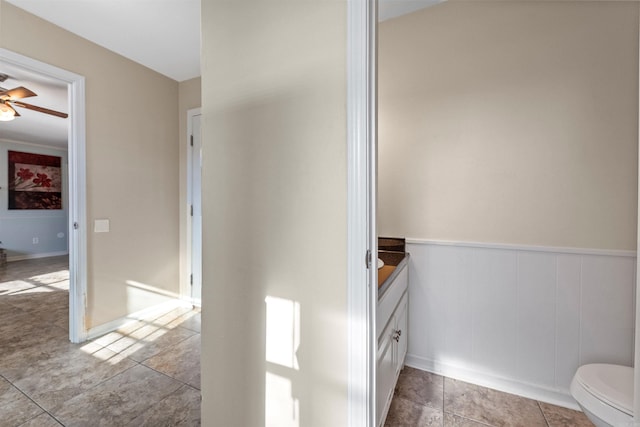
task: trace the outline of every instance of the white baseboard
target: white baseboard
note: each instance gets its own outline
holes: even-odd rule
[[[407,366],[440,375],[508,393],[580,411],[581,410],[573,398],[569,393],[556,390],[552,390],[535,385],[497,377],[470,369],[439,362],[409,354],[406,355],[405,365]]]
[[[144,309],[126,316],[92,328],[87,331],[87,340],[91,340],[116,330],[128,324],[141,320],[155,316],[159,316],[174,309],[182,307],[192,307],[193,305],[188,301],[180,299],[172,299],[172,300]]]
[[[60,256],[67,255],[70,253],[67,251],[60,251],[56,252],[40,253],[11,256],[7,256],[7,262],[21,261],[22,260],[42,258]]]

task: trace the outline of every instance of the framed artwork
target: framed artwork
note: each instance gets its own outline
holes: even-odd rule
[[[13,151],[8,151],[8,173],[9,191],[8,210],[27,210],[62,209],[62,191],[61,157]]]

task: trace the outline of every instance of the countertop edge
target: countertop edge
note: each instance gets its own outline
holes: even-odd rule
[[[383,296],[389,287],[389,286],[402,270],[407,267],[410,256],[409,252],[405,252],[405,256],[398,264],[395,269],[378,289],[378,300]]]

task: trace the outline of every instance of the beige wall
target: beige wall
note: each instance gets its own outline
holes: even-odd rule
[[[180,287],[182,295],[190,295],[191,290],[190,286],[189,275],[191,270],[189,263],[191,251],[190,244],[190,237],[191,229],[189,225],[190,208],[188,202],[187,194],[188,176],[188,158],[189,142],[187,136],[188,126],[187,114],[189,110],[201,107],[201,78],[199,77],[185,81],[179,83],[179,100],[178,104],[179,114],[179,178],[180,198],[179,202],[180,234]]]
[[[380,24],[379,48],[379,234],[432,239],[632,250],[636,249],[638,109],[638,4],[634,2],[449,2]]]
[[[347,426],[346,149],[346,2],[286,2],[286,7],[273,7],[279,2],[202,2],[203,197],[203,253],[204,261],[202,349],[203,426]],[[299,345],[287,342],[299,332]]]
[[[147,307],[161,300],[158,292],[141,290],[136,283],[154,288],[160,292],[178,293],[178,202],[179,198],[178,155],[178,83],[131,61],[76,36],[0,0],[0,47],[79,74],[86,78],[86,120],[88,243],[88,296],[87,327],[93,327]],[[111,233],[93,234],[93,219],[108,218],[111,222]]]

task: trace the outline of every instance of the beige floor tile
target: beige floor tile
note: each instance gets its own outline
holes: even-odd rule
[[[593,424],[591,423],[583,412],[573,410],[541,402],[540,401],[539,405],[548,423],[549,427],[593,427]]]
[[[50,288],[45,286],[41,286],[17,292],[3,298],[4,302],[28,312],[35,312],[54,307],[68,307],[69,297],[69,292]]]
[[[393,398],[385,423],[385,427],[415,427],[442,426],[443,422],[443,415],[441,411],[437,409],[421,405],[406,399],[395,397]]]
[[[456,380],[445,378],[444,391],[444,411],[476,421],[496,426],[525,427],[548,427],[544,417],[536,401]]]
[[[55,326],[49,326],[48,328],[44,328],[38,333],[29,333],[15,339],[0,346],[0,374],[10,381],[16,381],[25,377],[28,369],[36,366],[76,352],[82,352],[90,354],[102,348],[93,344],[73,344],[69,342],[67,332]]]
[[[180,388],[183,384],[141,365],[136,366],[123,372],[64,403],[64,405],[52,413],[65,427],[103,427],[124,426],[147,411],[156,403],[166,398]]]
[[[169,348],[157,355],[143,362],[144,365],[148,366],[173,378],[177,379],[200,390],[200,356],[201,352],[200,335],[195,335]]]
[[[27,366],[28,361],[33,361],[52,353],[56,349],[60,347],[65,348],[69,346],[68,337],[68,332],[57,326],[49,324],[47,325],[40,325],[32,323],[26,318],[24,322],[11,325],[14,329],[7,329],[0,327],[0,375],[4,375],[9,379],[14,378],[16,376],[10,374],[10,370],[14,368],[22,369]],[[21,317],[16,316],[16,320]]]
[[[444,380],[442,376],[409,367],[404,367],[399,376],[394,396],[411,401],[418,404],[431,407],[443,411],[443,394]]]
[[[201,417],[200,413],[201,401],[201,397],[199,391],[185,384],[181,388],[147,410],[128,424],[131,427],[184,427],[199,426]]]
[[[44,412],[41,408],[7,381],[0,377],[0,426],[18,426]]]
[[[39,359],[19,373],[19,378],[14,380],[9,378],[16,386],[22,390],[47,411],[53,410],[64,402],[80,394],[135,365],[134,361],[103,348],[96,351],[86,352],[74,345],[65,352],[56,352],[48,358]]]
[[[44,305],[40,307],[35,307],[28,310],[29,314],[35,318],[39,319],[44,324],[53,324],[67,331],[68,331],[69,319],[69,305],[67,299],[64,303]],[[64,296],[68,298],[68,293]]]
[[[467,419],[450,413],[444,413],[444,427],[485,427],[489,425],[486,424]]]
[[[0,341],[4,343],[28,334],[43,336],[42,331],[46,328],[52,326],[50,322],[46,322],[30,313],[19,309],[11,310],[14,314],[6,323],[0,324]]]
[[[34,323],[34,319],[25,312],[19,308],[3,302],[7,298],[0,297],[0,344],[2,340],[11,339],[5,337],[12,335],[20,335],[21,331],[24,327]]]
[[[39,416],[30,420],[25,423],[20,425],[19,427],[59,427],[63,426],[59,423],[52,417],[48,413],[44,413]]]

